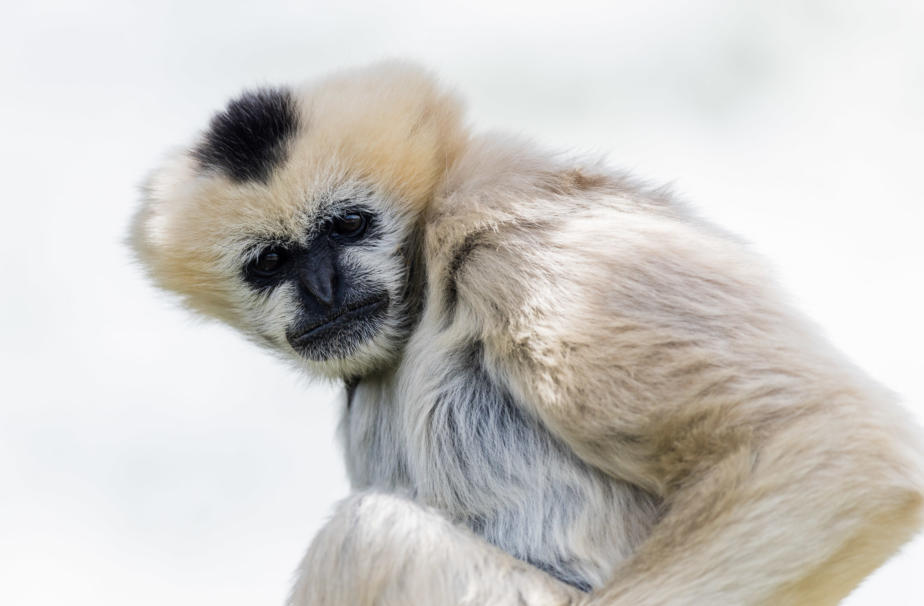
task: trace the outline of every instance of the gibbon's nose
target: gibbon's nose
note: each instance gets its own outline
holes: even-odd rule
[[[321,250],[303,263],[299,269],[299,280],[303,287],[321,303],[329,307],[333,307],[337,276],[333,256],[329,250]]]

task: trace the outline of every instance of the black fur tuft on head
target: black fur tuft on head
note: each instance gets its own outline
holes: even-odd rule
[[[298,112],[293,93],[285,88],[265,88],[246,92],[236,99],[230,102],[226,109],[212,117],[208,131],[192,152],[202,168],[218,170],[236,182],[258,181],[265,183],[275,167],[285,160],[288,142],[295,136],[299,126]]]

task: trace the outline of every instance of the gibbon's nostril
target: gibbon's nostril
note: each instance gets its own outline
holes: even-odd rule
[[[336,271],[329,257],[324,259],[319,259],[317,264],[310,267],[301,267],[299,270],[299,279],[304,288],[320,302],[329,307],[333,307],[334,303],[334,296],[336,284]]]

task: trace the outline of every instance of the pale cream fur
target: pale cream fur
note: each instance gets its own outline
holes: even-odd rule
[[[518,560],[457,524],[457,515],[413,487],[389,495],[379,484],[354,481],[362,492],[344,502],[308,551],[291,602],[293,606],[388,604],[572,604],[625,606],[691,604],[835,604],[897,550],[922,524],[924,461],[920,434],[890,394],[841,357],[779,294],[763,262],[739,242],[672,200],[602,166],[555,157],[519,140],[496,135],[471,136],[462,124],[459,103],[423,71],[401,64],[386,64],[335,75],[298,92],[305,132],[295,139],[286,162],[266,184],[237,184],[219,175],[201,174],[188,154],[181,151],[150,179],[148,200],[136,219],[133,241],[140,258],[157,283],[180,294],[191,308],[226,321],[264,345],[293,356],[276,330],[292,315],[285,291],[261,299],[248,292],[238,277],[249,239],[260,233],[306,234],[324,202],[368,189],[396,235],[420,226],[428,289],[418,326],[397,352],[393,341],[377,340],[350,360],[303,366],[318,375],[376,377],[379,393],[368,406],[396,409],[394,436],[412,468],[432,438],[423,423],[447,354],[464,344],[480,343],[491,383],[511,393],[517,404],[594,473],[614,483],[594,495],[638,489],[658,506],[635,519],[602,496],[590,498],[563,543],[586,560],[587,579],[606,573],[587,595]],[[620,534],[640,536],[614,548],[600,522],[609,516],[630,520]],[[384,246],[354,263],[371,267],[395,258],[396,246]]]

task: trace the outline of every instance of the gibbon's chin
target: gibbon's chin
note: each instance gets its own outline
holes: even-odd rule
[[[321,320],[307,318],[291,327],[286,333],[286,338],[290,346],[300,355],[310,360],[317,361],[349,357],[364,343],[374,338],[380,331],[385,320],[389,305],[388,296],[378,296],[363,299],[354,303],[344,306]]]

